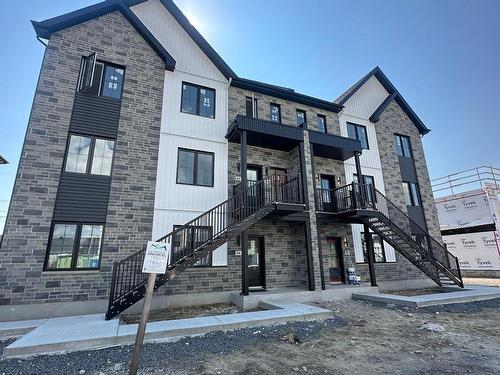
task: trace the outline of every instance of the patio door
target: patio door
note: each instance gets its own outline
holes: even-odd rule
[[[320,203],[320,208],[322,211],[331,212],[335,210],[335,197],[334,193],[335,185],[335,179],[333,175],[320,175],[320,197],[319,195]]]
[[[277,201],[286,201],[285,193],[285,189],[284,187],[287,181],[287,173],[286,169],[276,168],[270,168],[268,173],[270,177],[271,190],[273,199]]]
[[[342,252],[341,243],[341,239],[338,237],[327,237],[328,251],[329,280],[331,284],[345,284],[345,276],[343,256]]]
[[[264,237],[248,237],[248,245],[247,249],[248,253],[248,275],[249,287],[258,288],[265,288],[265,274],[264,251]]]

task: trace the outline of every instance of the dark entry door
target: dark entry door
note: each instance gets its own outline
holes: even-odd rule
[[[271,189],[273,200],[280,201],[286,201],[286,193],[284,188],[287,181],[287,173],[286,169],[276,168],[270,168],[268,174],[269,172],[270,179]]]
[[[264,242],[262,237],[248,237],[248,271],[249,287],[260,287],[265,288],[265,284],[264,259]]]
[[[257,186],[256,183],[262,179],[262,171],[261,167],[257,166],[247,166],[247,182],[249,188],[247,198],[248,200],[247,205],[251,207],[258,208],[262,198],[262,186]]]
[[[341,245],[341,241],[339,237],[327,237],[328,249],[329,278],[330,283],[335,284],[340,284],[345,283],[345,277],[343,257]]]
[[[320,196],[320,208],[322,211],[331,212],[335,210],[335,196],[334,192],[335,186],[335,180],[334,176],[328,175],[320,175],[320,189],[321,187]]]

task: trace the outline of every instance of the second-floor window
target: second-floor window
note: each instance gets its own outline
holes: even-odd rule
[[[306,112],[303,110],[296,109],[296,125],[299,126],[305,123],[306,121]]]
[[[418,186],[417,184],[409,182],[402,182],[405,203],[409,206],[421,206],[421,201]]]
[[[281,123],[281,109],[279,104],[274,103],[270,103],[270,120],[273,122]]]
[[[364,126],[352,123],[347,123],[347,128],[348,138],[359,140],[363,149],[369,149],[366,127]]]
[[[69,144],[66,156],[64,172],[68,172],[109,176],[111,173],[114,150],[114,141],[112,140],[73,134],[70,137]]]
[[[317,118],[317,127],[318,131],[325,133],[327,133],[326,122],[326,117],[323,115],[319,115],[318,113]]]
[[[125,69],[122,67],[96,60],[96,54],[94,53],[86,57],[83,57],[81,62],[80,75],[78,83],[78,90],[92,95],[110,97],[116,99],[120,99],[122,95]]]
[[[177,183],[180,184],[196,185],[201,186],[214,186],[214,154],[209,152],[200,151],[178,148],[177,175]]]
[[[213,89],[189,83],[184,82],[182,83],[181,106],[181,112],[197,115],[210,118],[215,118],[215,90]]]
[[[400,156],[411,158],[412,156],[410,142],[409,137],[403,135],[395,134],[395,142],[397,153]]]

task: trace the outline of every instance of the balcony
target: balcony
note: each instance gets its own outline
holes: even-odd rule
[[[233,124],[228,130],[226,137],[230,142],[236,143],[240,143],[240,131],[247,131],[247,144],[255,146],[286,151],[290,151],[296,147],[299,143],[304,141],[304,128],[295,126],[287,125],[266,120],[239,115],[238,114]],[[312,130],[308,130],[309,134],[309,141],[312,145],[313,155],[337,160],[344,161],[352,157],[356,154],[362,151],[361,146],[359,141],[336,135],[324,133]]]

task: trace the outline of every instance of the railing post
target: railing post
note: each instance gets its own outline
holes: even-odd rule
[[[351,185],[352,186],[351,193],[351,204],[353,209],[357,209],[357,200],[356,187],[356,183],[353,182]]]

